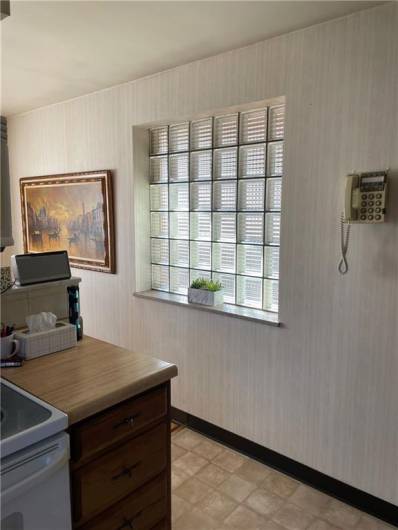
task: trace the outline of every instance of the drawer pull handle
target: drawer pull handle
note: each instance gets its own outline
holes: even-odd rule
[[[140,414],[136,414],[125,418],[113,426],[113,429],[116,429],[122,426],[128,425],[128,426],[132,427],[134,424],[136,419],[139,415]]]
[[[115,530],[122,530],[126,528],[133,530],[134,528],[132,522],[133,524],[133,520],[131,518],[131,520],[124,518],[123,524]]]
[[[137,467],[140,463],[139,462],[129,467],[124,467],[121,472],[117,474],[112,477],[112,480],[116,480],[125,476],[128,476],[130,479],[132,476],[132,470]]]

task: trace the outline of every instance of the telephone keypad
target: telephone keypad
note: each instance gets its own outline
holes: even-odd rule
[[[369,220],[373,220],[373,215],[369,215],[368,218]]]

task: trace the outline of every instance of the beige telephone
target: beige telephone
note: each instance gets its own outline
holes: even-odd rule
[[[346,178],[344,222],[349,223],[380,223],[385,221],[385,212],[387,185],[387,171],[373,172],[349,175]]]
[[[388,171],[376,171],[364,173],[346,175],[344,212],[341,218],[341,246],[342,258],[339,264],[338,269],[341,274],[348,273],[348,268],[347,256],[349,241],[351,224],[366,224],[381,223],[385,221],[386,208],[387,178]],[[348,225],[345,231],[344,228],[346,222]]]

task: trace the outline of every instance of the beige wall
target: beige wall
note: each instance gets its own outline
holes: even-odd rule
[[[398,503],[398,440],[397,417],[398,389],[398,100],[398,4],[390,4],[191,64],[132,83],[9,119],[9,139],[17,247],[21,250],[18,179],[24,176],[108,168],[114,170],[115,186],[118,275],[81,272],[83,309],[86,333],[176,362],[181,373],[172,388],[174,405],[391,502]],[[167,119],[282,95],[287,96],[286,163],[283,202],[281,275],[281,329],[131,297],[134,283],[132,126]],[[379,226],[353,226],[349,256],[351,269],[346,277],[338,276],[339,243],[338,224],[344,175],[351,170],[379,169],[388,166],[393,170],[390,223]]]

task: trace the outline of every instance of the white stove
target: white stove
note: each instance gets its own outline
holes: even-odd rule
[[[71,530],[71,523],[69,480],[69,437],[64,431],[67,427],[68,422],[65,414],[14,385],[1,379],[1,439],[0,443],[1,461],[1,530]]]

